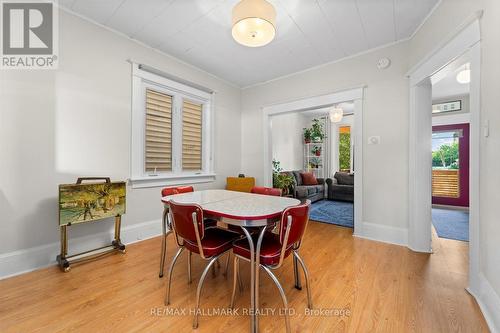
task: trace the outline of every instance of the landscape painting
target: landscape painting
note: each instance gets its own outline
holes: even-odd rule
[[[66,184],[59,185],[59,225],[68,225],[102,219],[124,214],[126,209],[126,187],[125,182],[113,182],[109,183]]]

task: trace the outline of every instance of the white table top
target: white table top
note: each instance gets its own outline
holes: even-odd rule
[[[171,200],[178,203],[192,203],[200,205],[206,214],[238,220],[259,220],[277,217],[288,207],[300,204],[299,200],[291,198],[256,194],[223,190],[205,190],[167,196],[162,198],[163,203],[167,203]]]

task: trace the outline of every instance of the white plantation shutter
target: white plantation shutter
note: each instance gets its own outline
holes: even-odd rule
[[[203,116],[202,114],[203,108],[202,104],[184,100],[182,108],[182,170],[202,170],[202,132]]]
[[[146,91],[146,101],[145,152],[145,171],[149,173],[154,171],[159,172],[172,171],[172,96],[148,88]]]
[[[163,72],[153,69],[143,69],[142,65],[133,63],[132,90],[131,179],[132,187],[142,187],[161,186],[180,183],[197,183],[215,181],[215,176],[213,158],[213,109],[214,92],[209,89],[178,78],[173,79]]]

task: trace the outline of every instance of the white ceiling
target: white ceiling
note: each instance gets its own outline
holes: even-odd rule
[[[237,44],[231,37],[231,10],[239,0],[59,0],[62,6],[85,17],[123,33],[131,37],[238,85],[244,87],[336,60],[410,37],[439,0],[269,0],[277,9],[277,36],[273,42],[261,48],[249,48]]]
[[[470,63],[470,57],[468,53],[466,53],[452,62],[431,77],[432,85],[432,99],[435,101],[441,101],[450,98],[459,96],[468,95],[470,91],[470,84],[461,84],[456,79],[457,74],[464,69],[466,64]]]

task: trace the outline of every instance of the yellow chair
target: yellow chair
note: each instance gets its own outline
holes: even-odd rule
[[[229,190],[243,192],[251,192],[251,190],[255,185],[255,178],[253,177],[227,177],[226,183],[226,189]]]

